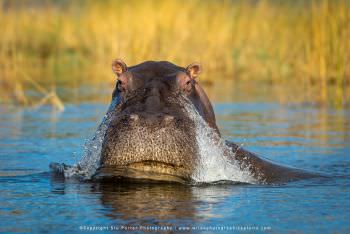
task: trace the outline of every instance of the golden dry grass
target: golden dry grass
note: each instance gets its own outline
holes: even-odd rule
[[[111,60],[117,57],[122,58],[130,65],[146,60],[168,60],[184,66],[196,60],[201,62],[206,72],[203,79],[212,82],[222,79],[233,79],[237,81],[266,82],[283,87],[297,86],[304,101],[327,103],[331,100],[339,106],[345,104],[349,90],[350,60],[350,2],[343,0],[286,1],[201,1],[197,0],[129,1],[77,1],[57,3],[48,0],[35,5],[36,1],[2,1],[0,5],[0,62],[1,102],[13,100],[26,104],[30,101],[24,91],[28,89],[36,89],[39,84],[42,91],[49,93],[62,83],[77,86],[82,83],[106,82],[112,79],[110,68]]]

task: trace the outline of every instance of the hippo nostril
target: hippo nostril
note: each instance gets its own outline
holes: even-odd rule
[[[139,119],[139,115],[135,114],[131,114],[129,118],[134,121],[138,121]]]
[[[164,123],[168,124],[172,122],[174,122],[174,116],[169,115],[165,115],[163,119]]]

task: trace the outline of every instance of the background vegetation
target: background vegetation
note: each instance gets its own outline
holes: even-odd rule
[[[302,101],[341,106],[347,103],[350,91],[350,2],[345,0],[283,1],[256,1],[154,0],[76,1],[4,1],[0,2],[0,102],[13,102],[32,105],[37,92],[56,105],[62,105],[55,91],[57,86],[66,85],[77,87],[82,84],[94,84],[114,81],[110,67],[113,58],[122,58],[130,65],[147,60],[168,60],[184,66],[196,60],[202,63],[205,70],[201,82],[214,83],[224,80],[234,81],[233,85],[239,82],[250,82],[256,84],[269,84],[282,90],[293,88],[293,94]]]

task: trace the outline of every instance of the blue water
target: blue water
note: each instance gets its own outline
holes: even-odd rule
[[[87,103],[66,105],[66,110],[62,113],[54,113],[48,105],[35,110],[26,110],[0,106],[0,232],[75,232],[96,229],[98,233],[107,232],[119,232],[136,233],[144,229],[161,228],[174,231],[185,232],[188,228],[208,230],[207,233],[220,233],[238,231],[259,233],[263,232],[276,233],[350,233],[350,110],[325,108],[297,105],[282,105],[274,103],[248,102],[250,103],[215,103],[215,109],[219,126],[225,138],[242,144],[248,149],[276,161],[297,167],[330,174],[333,178],[302,181],[277,186],[263,185],[235,185],[223,184],[194,187],[175,185],[114,185],[84,183],[72,180],[67,181],[50,175],[48,166],[51,161],[73,164],[82,156],[84,142],[92,136],[107,107],[107,103],[95,104]]]

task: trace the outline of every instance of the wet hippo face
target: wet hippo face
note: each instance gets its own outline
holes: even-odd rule
[[[180,67],[168,62],[157,62],[149,61],[128,68],[122,60],[117,60],[113,62],[112,68],[118,79],[112,96],[117,105],[109,110],[111,119],[107,128],[102,147],[100,167],[94,178],[154,180],[185,182],[190,181],[191,175],[195,167],[198,156],[198,147],[196,141],[196,125],[186,109],[186,105],[193,105],[197,111],[211,127],[217,130],[214,113],[206,94],[194,79],[199,75],[201,68],[199,64],[191,64],[186,68]]]

